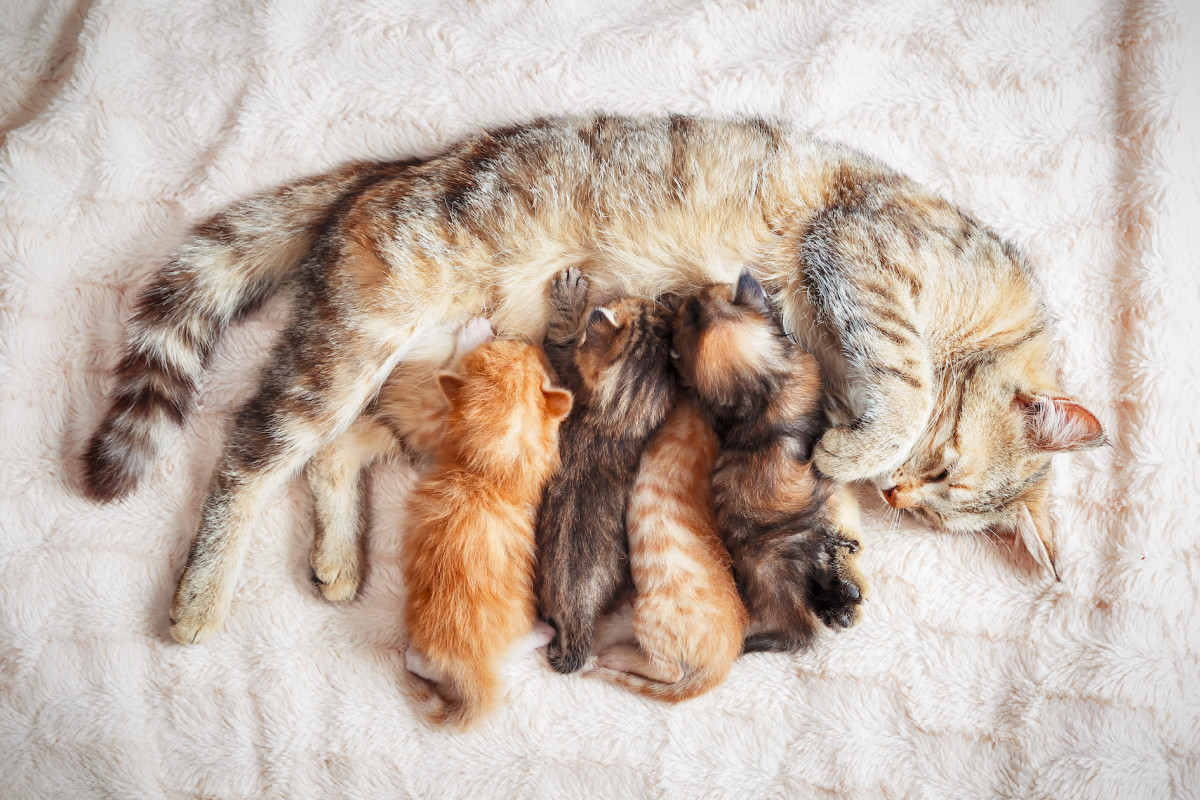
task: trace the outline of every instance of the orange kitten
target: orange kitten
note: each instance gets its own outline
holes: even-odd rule
[[[571,409],[571,393],[553,387],[546,358],[536,346],[514,341],[494,341],[481,346],[462,357],[458,373],[441,373],[436,381],[447,402],[441,443],[436,450],[431,474],[414,492],[409,507],[415,526],[405,542],[405,577],[408,594],[406,617],[409,646],[406,662],[429,720],[467,728],[495,709],[504,691],[499,669],[517,643],[529,649],[550,640],[548,627],[534,630],[538,610],[533,585],[535,561],[534,523],[544,484],[558,465],[558,427]]]
[[[638,646],[619,644],[600,652],[594,673],[654,699],[676,702],[697,696],[720,684],[741,652],[748,617],[732,576],[729,556],[717,535],[711,492],[711,477],[719,440],[690,396],[682,396],[643,456],[627,509],[627,527],[631,568],[636,592],[633,621]]]

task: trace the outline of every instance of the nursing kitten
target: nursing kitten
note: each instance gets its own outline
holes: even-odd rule
[[[493,710],[504,692],[499,670],[513,646],[524,639],[527,646],[537,646],[537,604],[534,590],[535,548],[534,523],[544,484],[558,465],[558,429],[572,407],[571,393],[554,387],[543,355],[534,345],[513,341],[492,341],[463,356],[458,373],[441,373],[436,381],[448,404],[432,472],[413,492],[409,506],[413,527],[404,542],[404,569],[407,597],[408,663],[430,721],[468,728]]]
[[[590,674],[598,675],[650,697],[676,703],[703,694],[723,681],[741,651],[748,617],[734,581],[728,553],[718,537],[712,507],[711,479],[718,448],[717,437],[691,397],[683,394],[642,457],[628,505],[627,518],[630,565],[634,585],[633,624],[637,645],[617,644],[601,651]]]
[[[537,521],[538,572],[537,590],[540,613],[557,631],[547,651],[551,667],[566,674],[578,670],[590,653],[596,621],[630,584],[625,519],[627,501],[645,444],[661,425],[671,405],[674,387],[668,360],[670,326],[668,312],[649,299],[625,298],[587,310],[587,282],[575,269],[561,274],[550,285],[551,312],[544,348],[563,385],[573,392],[575,406],[560,432],[560,469],[547,485]]]
[[[865,585],[854,563],[859,549],[852,510],[844,491],[816,472],[811,462],[812,445],[827,426],[821,403],[821,376],[816,360],[788,339],[774,316],[763,288],[748,272],[743,272],[736,287],[718,283],[685,298],[675,318],[673,353],[680,380],[694,391],[701,409],[718,434],[721,449],[711,478],[717,529],[732,559],[733,571],[751,619],[745,650],[795,651],[809,644],[819,621],[848,628],[856,620]]]
[[[877,478],[897,505],[923,509],[937,523],[957,531],[1020,531],[1052,566],[1054,551],[1046,505],[1050,454],[1098,445],[1105,437],[1094,415],[1062,393],[1051,361],[1052,325],[1036,280],[1020,252],[964,213],[878,162],[775,121],[681,116],[638,118],[590,115],[475,133],[422,163],[356,164],[239,203],[198,226],[139,298],[108,409],[84,456],[87,492],[108,501],[129,492],[193,406],[198,380],[226,324],[287,284],[298,289],[295,317],[269,363],[261,390],[240,413],[204,504],[188,563],[172,605],[172,634],[181,642],[204,641],[228,613],[238,566],[262,505],[321,449],[348,429],[396,367],[412,361],[430,333],[455,327],[486,308],[500,330],[534,340],[545,330],[546,307],[538,288],[564,268],[579,267],[596,286],[643,298],[736,278],[736,264],[753,262],[797,340],[823,363],[836,418],[813,452],[818,470],[839,482]]]

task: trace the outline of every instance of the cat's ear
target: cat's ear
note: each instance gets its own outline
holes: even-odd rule
[[[1057,580],[1060,580],[1056,562],[1057,555],[1052,526],[1044,499],[1034,499],[1020,504],[1018,516],[1014,531],[1019,540],[1038,564],[1051,570]]]
[[[764,314],[770,314],[770,307],[766,292],[763,286],[751,273],[746,267],[739,277],[733,301],[734,304],[751,308]]]
[[[464,380],[460,377],[452,373],[446,372],[442,372],[437,375],[436,379],[439,390],[448,401],[453,402],[464,384]]]
[[[544,390],[547,413],[550,418],[560,420],[566,418],[569,414],[572,407],[573,399],[572,394],[568,391],[561,389],[553,388]]]
[[[1102,445],[1106,440],[1102,427],[1094,414],[1074,400],[1057,396],[1019,393],[1016,400],[1024,415],[1027,436],[1034,448],[1048,452],[1064,452],[1090,448]]]

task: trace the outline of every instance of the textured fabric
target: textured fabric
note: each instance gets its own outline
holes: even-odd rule
[[[865,797],[1159,798],[1200,796],[1200,512],[1199,508],[1200,253],[1196,110],[1200,97],[1200,33],[1187,3],[891,2],[452,2],[9,0],[0,38],[0,797]],[[861,624],[798,656],[745,656],[719,690],[678,707],[659,706],[593,680],[556,675],[534,655],[512,665],[511,703],[476,733],[434,731],[415,716],[400,688],[403,589],[398,561],[408,469],[387,464],[372,477],[368,577],[358,601],[335,608],[310,585],[311,499],[299,480],[261,517],[225,628],[208,645],[186,649],[169,639],[167,608],[231,414],[249,394],[288,308],[278,300],[231,331],[214,359],[195,419],[131,498],[100,508],[80,497],[76,458],[99,417],[135,294],[191,224],[242,195],[352,159],[425,155],[477,126],[599,108],[617,112],[752,112],[783,116],[864,149],[909,172],[1016,242],[1036,265],[1057,318],[1065,388],[1099,414],[1113,446],[1057,460],[1054,493],[1062,582],[1054,582],[1000,541],[938,533],[894,517],[866,490],[864,568],[873,590]]]

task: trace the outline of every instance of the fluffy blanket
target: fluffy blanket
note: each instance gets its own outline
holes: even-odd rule
[[[0,647],[0,797],[75,797],[880,797],[1159,798],[1200,796],[1200,580],[1197,407],[1200,285],[1195,121],[1200,32],[1182,4],[931,0],[812,2],[342,2],[338,0],[8,0],[0,33]],[[167,607],[230,416],[247,397],[288,308],[278,301],[233,330],[214,360],[196,416],[133,497],[105,507],[79,495],[77,455],[100,414],[135,293],[193,223],[245,194],[352,159],[425,155],[475,127],[598,108],[619,112],[759,113],[783,116],[869,151],[908,171],[1021,245],[1037,267],[1059,326],[1064,385],[1103,419],[1113,446],[1057,460],[1054,492],[1062,581],[1056,582],[1002,541],[938,533],[887,515],[867,491],[864,567],[873,591],[862,623],[802,654],[745,656],[719,690],[676,708],[656,705],[594,680],[556,675],[534,655],[512,665],[510,704],[473,734],[434,731],[415,715],[400,689],[403,595],[398,559],[410,470],[389,464],[373,474],[368,578],[360,598],[340,608],[322,600],[309,582],[310,494],[299,480],[261,518],[225,629],[204,647],[180,647],[168,637]]]

